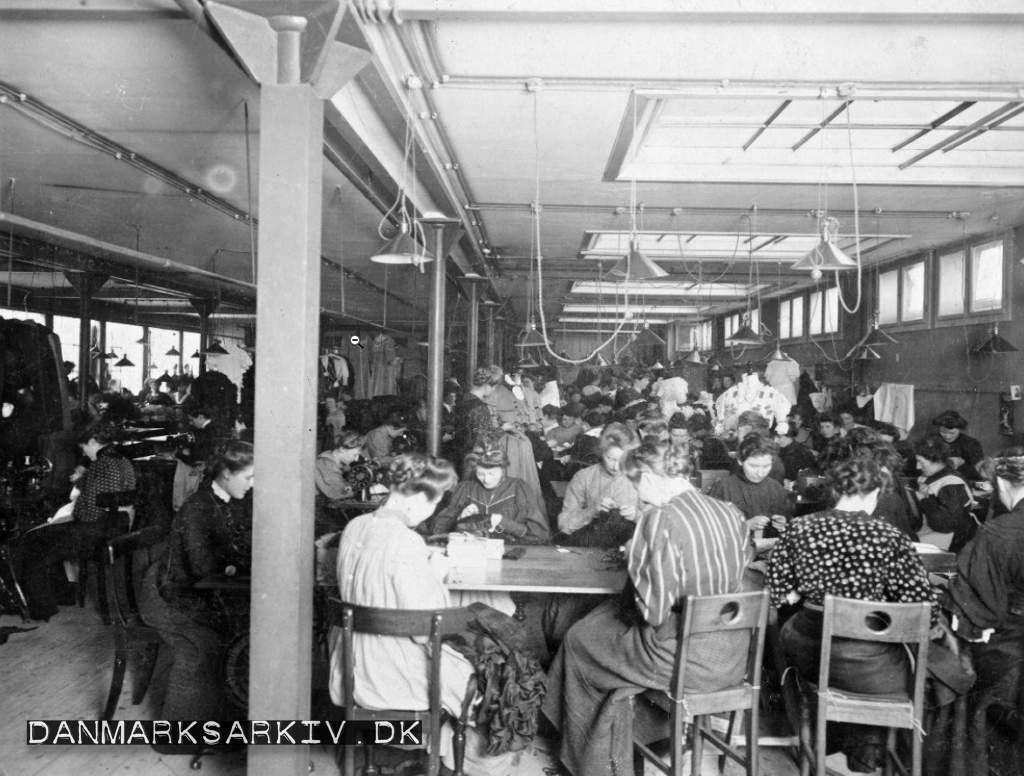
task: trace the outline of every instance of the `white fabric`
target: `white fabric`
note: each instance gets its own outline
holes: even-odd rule
[[[797,401],[796,385],[801,373],[800,365],[793,359],[787,359],[783,361],[769,361],[765,370],[765,377],[769,385],[779,391],[793,406]]]
[[[886,383],[881,385],[874,395],[874,408],[876,420],[889,423],[904,432],[904,438],[914,425],[915,421],[914,396],[914,386],[910,384],[902,384]]]
[[[780,392],[772,387],[761,384],[756,375],[746,375],[743,381],[724,392],[714,404],[719,421],[725,429],[736,429],[738,414],[748,410],[754,410],[771,422],[785,420],[793,404]]]
[[[660,380],[652,385],[650,395],[661,400],[661,405],[664,416],[669,419],[677,410],[680,404],[686,404],[688,397],[688,383],[684,378],[677,376]]]
[[[553,380],[549,380],[543,387],[539,393],[539,399],[541,407],[549,405],[560,407],[561,405],[560,395],[557,381]]]

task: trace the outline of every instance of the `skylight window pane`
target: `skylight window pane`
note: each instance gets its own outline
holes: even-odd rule
[[[878,307],[880,324],[896,324],[899,320],[898,293],[899,271],[893,270],[888,272],[880,273],[879,278]]]
[[[45,317],[43,314],[30,312],[13,308],[0,307],[0,317],[11,320],[22,320],[33,321],[37,323],[45,325]]]
[[[902,267],[902,299],[900,319],[903,323],[924,320],[924,290],[925,272],[924,261]]]
[[[971,312],[997,310],[1002,307],[1003,273],[1003,246],[1001,241],[975,247],[972,251],[972,265]]]
[[[963,252],[957,252],[939,257],[939,273],[938,316],[960,315],[964,313],[964,257]]]
[[[811,335],[818,335],[822,333],[822,292],[812,292],[809,297],[810,321],[809,331]]]

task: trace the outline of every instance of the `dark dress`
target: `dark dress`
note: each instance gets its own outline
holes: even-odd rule
[[[96,459],[89,466],[80,482],[80,494],[75,503],[71,521],[43,527],[26,533],[19,550],[23,589],[29,604],[29,612],[32,619],[47,620],[58,612],[52,582],[53,569],[61,560],[94,555],[106,540],[127,531],[129,527],[129,516],[127,512],[119,512],[118,518],[111,523],[107,515],[107,510],[98,506],[95,499],[102,494],[136,490],[136,477],[131,462],[111,446],[105,446],[98,451]]]
[[[737,507],[746,519],[758,516],[771,517],[778,514],[790,519],[793,514],[793,501],[790,494],[775,480],[769,477],[756,484],[750,482],[741,470],[713,483],[709,492],[709,496],[731,503]],[[765,537],[773,537],[778,535],[773,526],[768,526],[765,530]]]
[[[248,595],[219,596],[216,591],[196,590],[193,586],[199,579],[233,565],[244,573],[248,570],[251,556],[251,514],[248,500],[223,499],[208,480],[182,506],[174,518],[165,553],[148,570],[139,595],[139,607],[145,622],[159,631],[163,639],[173,649],[173,659],[161,719],[229,719],[238,714],[228,706],[225,693],[224,652],[233,635],[246,630]]]
[[[461,482],[456,487],[448,504],[434,519],[432,533],[448,533],[453,531],[484,532],[491,537],[522,544],[535,545],[550,543],[550,532],[546,518],[520,479],[505,476],[493,489],[488,490],[475,478]],[[491,513],[500,513],[503,519],[499,525],[500,532],[488,533]],[[478,512],[464,519],[459,517],[463,510],[472,503],[478,507]]]
[[[972,512],[973,500],[970,486],[961,474],[952,468],[947,467],[933,475],[919,478],[919,488],[928,494],[918,499],[920,511],[921,524],[913,526],[923,542],[938,544],[929,534],[953,534],[946,549],[957,553],[976,533],[978,524]]]
[[[786,447],[780,447],[779,456],[783,463],[785,479],[793,481],[797,480],[800,472],[805,469],[814,469],[816,465],[816,458],[811,449],[795,441]]]
[[[817,683],[823,619],[821,608],[826,594],[865,600],[908,603],[936,600],[926,572],[908,537],[894,526],[860,512],[848,512],[833,509],[794,519],[771,555],[768,582],[773,602],[778,608],[788,603],[791,592],[802,598],[803,607],[783,625],[781,637],[788,659],[806,680]],[[909,660],[902,645],[843,639],[832,643],[830,683],[839,689],[869,694],[882,694],[906,691],[909,680]],[[880,762],[884,729],[838,723],[830,728],[831,751],[837,748],[846,753],[852,770],[873,770]],[[933,608],[933,624],[938,621],[938,607]]]
[[[964,462],[957,471],[970,481],[982,479],[976,469],[977,465],[982,459],[984,455],[982,446],[978,440],[961,432],[955,441],[949,444],[949,456],[962,458]]]
[[[467,393],[456,405],[452,413],[453,438],[451,444],[451,448],[454,459],[452,463],[461,474],[465,455],[470,452],[480,437],[498,431],[490,408],[483,400],[471,393]]]
[[[994,630],[987,643],[971,644],[977,680],[968,697],[970,723],[968,760],[972,763],[972,774],[1018,774],[1024,772],[1024,762],[1019,762],[1015,744],[1016,728],[1006,722],[1008,716],[1000,710],[1018,708],[1018,696],[1024,653],[1024,501],[1008,513],[987,521],[980,529],[975,539],[960,552],[957,561],[957,574],[942,597],[941,604],[956,616],[954,623],[958,633],[967,639],[978,640],[986,629]]]

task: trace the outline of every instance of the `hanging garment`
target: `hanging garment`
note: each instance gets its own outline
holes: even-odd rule
[[[900,384],[886,383],[881,385],[874,395],[874,402],[875,416],[877,420],[891,424],[904,432],[904,437],[913,428],[915,421],[914,398],[914,386],[910,384]]]
[[[342,355],[347,359],[350,372],[350,386],[354,399],[369,399],[373,397],[370,391],[370,360],[371,348],[363,344],[353,344],[349,341],[342,349]]]
[[[397,374],[403,360],[397,355],[395,341],[388,334],[380,334],[372,342],[372,353],[370,395],[374,397],[384,395],[395,395],[397,390]]]
[[[679,406],[686,403],[688,399],[688,382],[679,375],[662,379],[653,384],[650,391],[651,396],[660,399],[663,415],[669,419],[678,410]]]
[[[224,422],[230,425],[234,422],[237,412],[238,388],[224,373],[210,369],[203,374],[195,378],[192,384],[190,394],[194,407],[208,409]]]
[[[801,374],[801,368],[794,359],[788,359],[781,361],[769,361],[765,370],[765,377],[769,385],[782,393],[791,404],[797,404],[797,395],[796,384]]]
[[[738,415],[747,410],[754,410],[767,419],[769,423],[786,420],[792,404],[785,396],[773,387],[762,384],[755,374],[745,375],[741,382],[725,391],[715,402],[717,417],[727,430],[736,428]]]

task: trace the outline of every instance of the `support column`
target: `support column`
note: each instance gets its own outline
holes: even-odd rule
[[[190,302],[199,315],[200,319],[199,330],[199,345],[198,350],[200,354],[197,370],[197,375],[205,374],[207,357],[205,352],[210,344],[210,328],[209,319],[219,306],[219,300],[199,297],[201,298],[190,298]]]
[[[90,328],[91,320],[91,301],[96,292],[101,289],[108,279],[107,275],[88,272],[81,273],[73,272],[65,272],[65,277],[72,286],[80,295],[79,308],[79,315],[78,392],[77,399],[83,407],[86,400],[88,378],[91,373],[91,332]]]
[[[493,307],[489,312],[487,320],[486,331],[486,350],[487,366],[495,363],[496,332],[495,325],[495,315]]]
[[[250,719],[309,719],[311,687],[314,489],[316,396],[310,382],[316,375],[320,316],[323,102],[307,83],[263,83],[260,95],[260,144],[258,269],[255,404],[255,462],[249,711]],[[307,772],[308,746],[251,746],[248,755],[248,773],[252,776],[277,776]],[[296,41],[307,24],[303,17],[271,17],[271,27],[279,33],[279,52],[290,51],[298,57]],[[296,80],[297,63],[279,67],[278,76]]]
[[[479,344],[479,303],[478,282],[470,281],[469,286],[469,301],[467,341],[467,367],[466,382],[467,390],[472,384],[473,375],[477,367]]]
[[[433,456],[440,455],[442,406],[443,396],[443,355],[445,300],[445,258],[443,254],[443,240],[444,224],[434,224],[436,240],[435,261],[432,268],[432,276],[430,300],[430,315],[428,328],[427,405],[428,416],[427,425],[427,454]]]

